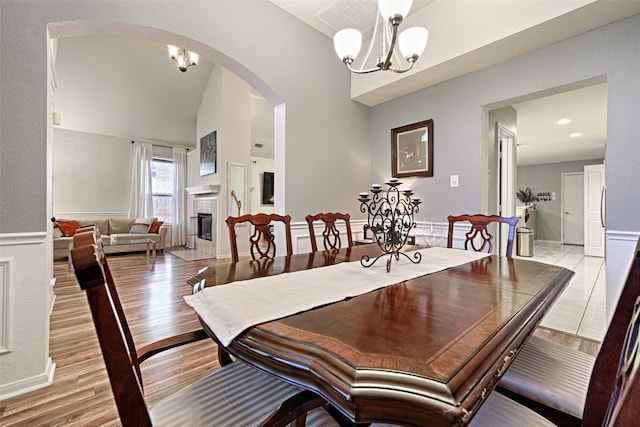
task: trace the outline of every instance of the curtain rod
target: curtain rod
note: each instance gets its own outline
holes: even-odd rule
[[[176,146],[160,145],[162,144],[149,143],[152,145],[160,147],[170,148],[174,148]],[[191,150],[189,149],[191,148],[184,147],[180,147],[178,148],[183,148],[187,151]],[[130,142],[133,144],[136,142],[133,140]]]

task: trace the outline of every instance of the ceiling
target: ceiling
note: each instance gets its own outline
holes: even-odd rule
[[[195,117],[213,65],[205,60],[182,74],[168,57],[165,46],[150,41],[112,36],[98,37],[67,37],[59,41],[55,70],[58,87],[56,92],[55,109],[61,116],[61,128],[142,140],[168,145],[195,147]],[[595,86],[513,104],[518,113],[518,163],[523,165],[599,158],[603,158],[606,138],[606,83]],[[306,1],[270,0],[329,37],[334,33],[333,26],[352,26],[347,22],[355,17],[355,24],[364,28],[375,19],[376,0],[310,0]],[[273,157],[273,109],[257,92],[252,98],[252,154],[261,157]],[[429,5],[433,0],[416,0],[410,14]],[[555,125],[555,121],[564,117],[570,118],[573,122],[565,126]],[[366,7],[345,15],[345,5]],[[581,138],[569,138],[567,134],[578,131],[582,133]]]
[[[511,105],[517,112],[517,132],[516,136],[518,165],[522,166],[527,165],[596,159],[603,159],[605,155],[607,116],[607,83],[602,83],[595,85]],[[559,119],[570,119],[570,124],[557,124]]]

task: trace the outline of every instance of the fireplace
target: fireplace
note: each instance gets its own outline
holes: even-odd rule
[[[201,239],[212,241],[212,214],[206,213],[197,213],[197,236]]]
[[[217,234],[219,226],[218,197],[198,197],[193,200],[193,214],[190,218],[189,229],[189,233],[190,239],[187,246],[198,250],[198,252],[212,256],[217,256]]]

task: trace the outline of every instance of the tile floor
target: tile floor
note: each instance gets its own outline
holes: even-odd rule
[[[599,341],[603,339],[606,328],[606,307],[605,303],[606,287],[605,260],[601,258],[584,256],[583,246],[563,245],[559,242],[541,241],[534,241],[533,257],[521,257],[528,259],[556,265],[560,265],[574,271],[576,275],[542,321],[541,326],[563,332]]]

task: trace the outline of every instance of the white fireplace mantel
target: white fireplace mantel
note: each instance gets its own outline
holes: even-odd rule
[[[188,194],[192,195],[213,194],[218,194],[220,189],[220,185],[203,184],[201,185],[186,187],[185,190]]]

